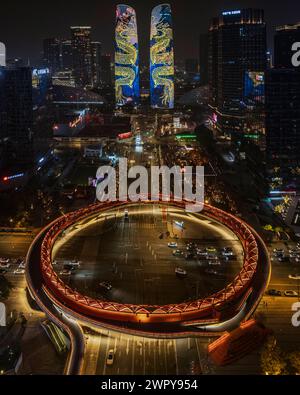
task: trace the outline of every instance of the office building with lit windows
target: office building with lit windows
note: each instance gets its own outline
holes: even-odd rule
[[[91,31],[91,27],[87,26],[75,26],[71,28],[72,53],[73,57],[73,68],[76,85],[79,87],[91,86],[93,81],[92,68],[92,48]]]
[[[92,53],[92,72],[93,86],[95,87],[99,85],[100,84],[101,72],[101,55],[102,47],[100,42],[93,42],[91,43]]]
[[[218,121],[217,126],[224,134],[245,133],[251,135],[260,135],[264,133],[263,104],[264,98],[257,95],[257,84],[262,88],[264,76],[267,66],[266,24],[264,18],[264,11],[260,9],[244,9],[242,10],[225,11],[219,16],[211,21],[209,33],[209,81],[211,93],[211,105],[215,109]],[[252,82],[254,89],[250,96],[247,87]],[[258,116],[257,123],[253,122],[253,116]]]

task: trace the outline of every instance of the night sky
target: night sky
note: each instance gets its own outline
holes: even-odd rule
[[[27,0],[18,1],[12,0],[6,0],[1,4],[0,21],[0,40],[7,45],[7,57],[21,57],[25,59],[30,58],[32,64],[39,61],[42,51],[42,38],[55,37],[70,38],[69,25],[91,25],[93,29],[93,39],[103,43],[104,52],[112,53],[114,32],[115,6],[121,1],[107,0],[86,0],[82,1],[52,0],[45,1]],[[225,10],[234,10],[246,7],[259,7],[264,8],[268,25],[268,41],[271,46],[274,27],[282,24],[300,22],[300,0],[179,0],[170,0],[173,9],[176,55],[177,61],[185,58],[198,56],[198,36],[207,31],[210,18]],[[126,2],[135,8],[137,12],[141,51],[143,64],[147,61],[147,54],[149,42],[150,21],[151,9],[162,2],[158,0],[134,0]]]

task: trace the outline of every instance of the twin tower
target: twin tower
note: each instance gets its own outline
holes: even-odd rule
[[[151,21],[150,54],[150,82],[151,104],[152,108],[169,109],[174,109],[174,49],[172,19],[171,7],[167,4],[163,4],[154,8],[152,12]],[[132,7],[125,5],[118,5],[116,14],[115,59],[115,71],[116,105],[119,107],[126,105],[138,106],[140,101],[140,83],[139,60],[139,44],[138,40],[136,12]]]

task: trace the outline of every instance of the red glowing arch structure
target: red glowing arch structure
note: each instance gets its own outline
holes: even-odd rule
[[[107,320],[140,323],[184,322],[191,320],[216,318],[218,311],[239,301],[251,288],[253,278],[256,272],[258,263],[258,248],[255,237],[245,223],[232,215],[214,207],[205,205],[202,214],[225,225],[238,236],[243,246],[244,252],[244,263],[241,271],[232,282],[225,289],[206,298],[185,303],[160,306],[156,305],[142,305],[122,304],[91,298],[80,294],[65,284],[54,271],[52,263],[52,250],[55,242],[60,234],[69,227],[80,220],[101,212],[129,204],[122,202],[112,202],[92,205],[88,207],[61,217],[54,222],[43,239],[41,250],[41,268],[46,288],[50,292],[54,299],[71,310],[85,317],[98,321]],[[153,202],[149,201],[143,203],[149,203],[185,208],[185,202]]]

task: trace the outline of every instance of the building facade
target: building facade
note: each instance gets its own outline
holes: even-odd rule
[[[274,53],[275,67],[267,72],[266,79],[266,128],[267,150],[267,160],[268,168],[272,178],[282,183],[283,188],[293,185],[297,188],[300,178],[300,67],[293,66],[292,59],[293,55],[292,46],[295,42],[300,42],[300,24],[296,25],[286,25],[277,29],[274,39]]]
[[[33,162],[33,149],[32,138],[33,116],[32,83],[32,72],[30,67],[20,67],[10,68],[0,67],[0,74],[0,140],[5,140],[7,145],[5,151],[6,156],[6,165],[26,164]]]
[[[53,74],[60,70],[61,68],[61,43],[59,39],[55,38],[48,38],[43,41],[43,62],[45,67],[49,68],[49,69]]]
[[[291,61],[293,54],[292,48],[295,43],[300,43],[300,23],[293,25],[287,25],[281,26],[276,29],[276,33],[274,39],[274,55],[275,53],[274,62],[274,68],[293,68],[292,61]]]
[[[101,80],[101,55],[102,47],[100,42],[92,42],[92,70],[93,86],[95,87],[99,85]]]
[[[174,98],[175,94],[174,87],[174,47],[173,32],[172,13],[170,5],[166,4],[157,6],[153,9],[151,19],[150,57],[150,79],[151,105],[153,108],[168,109],[174,109]]]
[[[79,87],[91,86],[93,81],[92,66],[92,60],[91,27],[87,26],[76,26],[71,28],[71,34],[73,62],[73,68],[76,85]]]
[[[216,109],[219,129],[226,134],[241,133],[248,132],[246,133],[257,134],[264,133],[264,122],[258,122],[259,128],[253,128],[253,122],[251,118],[255,113],[252,112],[255,103],[246,95],[246,86],[247,76],[250,72],[261,76],[266,71],[267,65],[266,26],[264,19],[264,11],[259,9],[245,9],[243,10],[225,11],[217,18],[213,19],[210,26],[209,39],[209,80],[211,91],[211,105]]]
[[[137,28],[137,22],[135,10],[131,7],[126,5],[118,5],[116,15],[115,42],[115,86],[116,106],[119,107],[126,105],[138,106],[140,99],[140,87],[139,64],[139,50]]]

